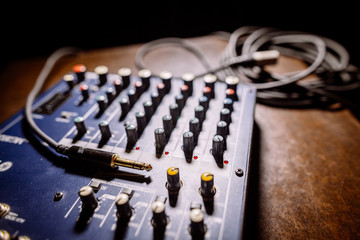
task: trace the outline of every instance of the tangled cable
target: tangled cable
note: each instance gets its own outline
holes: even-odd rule
[[[156,40],[143,45],[138,51],[135,58],[135,63],[139,69],[146,68],[143,59],[146,54],[159,48],[170,46],[180,47],[194,54],[207,71],[195,77],[199,78],[208,73],[216,74],[219,81],[223,81],[228,76],[235,76],[239,78],[241,83],[253,85],[257,90],[257,98],[258,102],[275,106],[288,107],[327,106],[338,101],[349,107],[358,109],[358,105],[341,96],[345,92],[360,88],[360,74],[359,69],[350,63],[350,57],[348,51],[340,44],[330,39],[320,36],[303,32],[291,31],[283,31],[273,28],[265,28],[254,26],[244,26],[230,34],[225,32],[216,32],[212,34],[228,40],[228,44],[222,54],[218,67],[212,69],[201,51],[188,40],[177,38],[168,38]],[[282,74],[271,73],[265,70],[264,66],[254,64],[251,58],[252,54],[266,50],[276,50],[282,55],[302,60],[309,66],[304,70]],[[314,73],[316,77],[306,81],[302,79]]]

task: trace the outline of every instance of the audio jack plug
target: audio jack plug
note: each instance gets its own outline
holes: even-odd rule
[[[57,152],[65,155],[71,158],[82,159],[80,160],[88,161],[99,164],[115,168],[119,166],[136,169],[149,171],[152,170],[151,164],[133,160],[122,158],[118,154],[111,152],[94,149],[80,147],[78,146],[70,146],[60,145],[56,150]]]

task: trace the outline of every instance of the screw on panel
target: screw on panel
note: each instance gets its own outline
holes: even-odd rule
[[[242,177],[244,174],[243,170],[239,168],[240,169],[236,169],[235,172],[235,173],[238,177]]]
[[[54,201],[58,201],[62,199],[63,195],[63,193],[61,192],[56,192],[54,196]]]

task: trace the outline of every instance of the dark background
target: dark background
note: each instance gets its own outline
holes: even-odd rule
[[[314,6],[314,2],[298,2],[290,1],[285,4],[281,4],[271,1],[265,3],[255,2],[241,2],[231,3],[222,1],[201,3],[197,2],[173,2],[165,4],[156,4],[152,2],[95,2],[89,1],[83,3],[49,2],[49,6],[40,5],[36,7],[34,3],[25,4],[14,2],[1,10],[2,53],[1,62],[2,67],[12,60],[42,56],[47,56],[57,49],[63,46],[75,46],[84,49],[91,49],[139,43],[143,43],[163,37],[193,37],[205,35],[218,30],[232,32],[241,26],[252,25],[267,27],[274,27],[284,30],[294,30],[303,31],[324,36],[339,42],[350,52],[351,60],[355,65],[360,65],[360,53],[358,43],[360,39],[358,32],[358,15],[357,8],[342,1],[335,4],[328,3],[318,7]]]

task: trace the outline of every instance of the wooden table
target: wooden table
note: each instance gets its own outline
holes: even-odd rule
[[[332,111],[316,109],[281,109],[257,104],[255,118],[255,136],[246,224],[246,239],[360,239],[360,123],[349,110]],[[26,98],[46,58],[36,58],[16,61],[8,65],[1,74],[1,87],[0,92],[1,110],[0,123],[5,120],[24,106]],[[140,45],[131,45],[83,52],[76,57],[66,57],[59,62],[54,70],[46,87],[50,86],[68,72],[74,64],[84,63],[91,72],[97,65],[107,65],[113,74],[121,67],[129,67],[136,73],[134,57]],[[163,70],[168,70],[179,76],[184,72],[200,73],[204,71],[201,65],[191,54],[175,48],[167,48],[148,54],[145,59],[148,68],[157,73]],[[203,50],[213,67],[218,63],[220,54],[227,43],[213,37],[206,36],[190,39]],[[295,69],[303,66],[298,62],[282,57],[274,69],[280,71]]]

